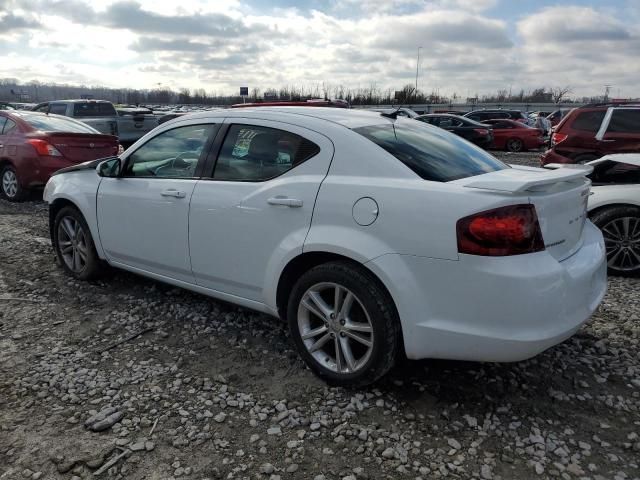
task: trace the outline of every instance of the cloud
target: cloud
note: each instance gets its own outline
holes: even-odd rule
[[[214,47],[222,47],[222,42],[214,42],[206,43],[193,41],[183,38],[167,40],[155,37],[144,36],[138,38],[135,42],[130,45],[131,49],[137,52],[166,51],[198,52],[202,52]]]
[[[37,21],[21,16],[16,15],[12,13],[8,13],[0,17],[0,34],[6,33],[19,30],[25,30],[42,28],[44,26]]]

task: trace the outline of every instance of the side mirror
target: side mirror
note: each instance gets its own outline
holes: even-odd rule
[[[114,157],[103,161],[99,163],[96,169],[97,174],[101,177],[114,178],[119,177],[122,169],[122,160],[118,157]]]

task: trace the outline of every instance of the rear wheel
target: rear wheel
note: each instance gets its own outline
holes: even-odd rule
[[[102,263],[97,254],[89,228],[83,216],[76,208],[69,206],[61,209],[57,214],[54,221],[54,248],[59,261],[67,273],[80,280],[89,280],[97,277],[102,271]]]
[[[10,201],[15,202],[24,200],[28,192],[21,185],[15,168],[11,165],[4,165],[0,170],[0,193],[2,197]]]
[[[329,383],[335,385],[357,387],[373,383],[390,370],[396,360],[401,339],[400,326],[395,307],[388,294],[371,273],[360,267],[344,262],[332,262],[315,267],[304,274],[295,285],[289,300],[287,313],[291,334],[302,357],[313,372]]]
[[[519,152],[523,151],[524,147],[524,144],[522,140],[518,138],[511,138],[507,140],[506,145],[506,150],[510,152]]]
[[[640,208],[633,206],[616,206],[597,211],[592,217],[592,221],[601,229],[604,239],[609,273],[617,275],[630,276],[640,274]]]

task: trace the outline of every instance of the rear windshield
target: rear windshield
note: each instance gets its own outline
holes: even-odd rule
[[[91,102],[85,103],[74,103],[74,117],[90,117],[113,116],[117,115],[116,111],[114,107],[111,103]]]
[[[446,182],[478,175],[504,169],[509,167],[481,149],[455,135],[435,127],[430,126],[422,122],[404,121],[356,128],[355,131],[378,145],[403,163],[423,179],[433,181]]]
[[[38,130],[50,132],[90,133],[99,133],[98,131],[83,123],[65,117],[53,115],[30,114],[22,114],[21,118],[33,127]]]

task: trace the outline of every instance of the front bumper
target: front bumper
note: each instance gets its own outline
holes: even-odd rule
[[[525,360],[572,336],[590,317],[599,305],[606,291],[606,263],[602,235],[594,225],[587,221],[584,229],[581,248],[569,258],[559,261],[545,251],[533,254],[493,258],[464,255],[457,261],[443,260],[403,255],[385,255],[369,262],[367,266],[380,276],[391,291],[401,318],[406,353],[410,359],[437,358],[461,360],[503,362]]]

